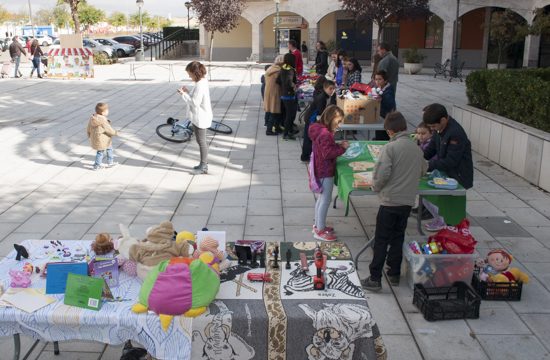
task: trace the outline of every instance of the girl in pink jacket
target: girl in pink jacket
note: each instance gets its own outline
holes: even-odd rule
[[[326,108],[318,121],[310,126],[308,132],[309,136],[312,141],[313,149],[312,153],[314,164],[314,170],[316,179],[318,179],[322,186],[322,190],[317,199],[315,209],[315,223],[313,226],[313,233],[315,239],[327,241],[335,241],[336,239],[333,228],[326,226],[326,218],[331,201],[334,179],[336,168],[336,158],[344,153],[350,144],[346,141],[335,143],[334,134],[339,125],[344,120],[344,114],[342,110],[334,104]]]

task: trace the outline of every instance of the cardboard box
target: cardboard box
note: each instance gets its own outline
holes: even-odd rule
[[[361,97],[356,99],[347,99],[337,98],[337,106],[341,108],[344,112],[344,124],[371,124],[380,122],[380,104],[378,101],[365,97]]]

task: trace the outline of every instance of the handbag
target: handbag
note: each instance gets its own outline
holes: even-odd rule
[[[310,190],[314,193],[322,193],[323,191],[322,183],[317,179],[315,175],[314,160],[315,156],[313,150],[310,157],[310,161],[308,167],[308,172],[309,184]]]

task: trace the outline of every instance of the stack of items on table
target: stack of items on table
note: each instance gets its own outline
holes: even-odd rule
[[[528,276],[516,268],[509,268],[512,257],[509,253],[502,249],[496,249],[489,252],[485,260],[476,260],[477,256],[475,249],[477,243],[471,234],[469,228],[469,221],[465,218],[457,227],[448,226],[428,238],[420,237],[406,238],[403,251],[407,264],[407,275],[409,286],[414,289],[413,303],[421,310],[428,321],[470,318],[479,318],[479,308],[481,300],[520,300],[522,283],[528,283]]]
[[[313,102],[314,85],[317,80],[320,76],[313,70],[310,72],[305,73],[297,77],[298,84],[297,93],[298,100],[306,102]]]
[[[344,112],[344,124],[371,124],[379,122],[380,118],[380,102],[369,93],[366,95],[358,91],[353,91],[344,90],[337,98],[337,106],[341,108]]]

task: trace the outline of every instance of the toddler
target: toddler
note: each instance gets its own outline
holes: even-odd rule
[[[421,122],[417,127],[415,132],[415,136],[414,137],[418,144],[422,150],[423,151],[427,148],[430,142],[432,137],[432,133],[431,131],[424,122]]]
[[[93,170],[97,170],[103,168],[103,157],[107,154],[107,167],[111,167],[116,165],[113,158],[112,137],[118,135],[118,132],[110,126],[111,121],[107,119],[109,112],[108,104],[104,103],[98,103],[95,108],[95,112],[90,119],[87,128],[87,134],[90,141],[91,147],[97,151],[94,165],[93,166]]]

